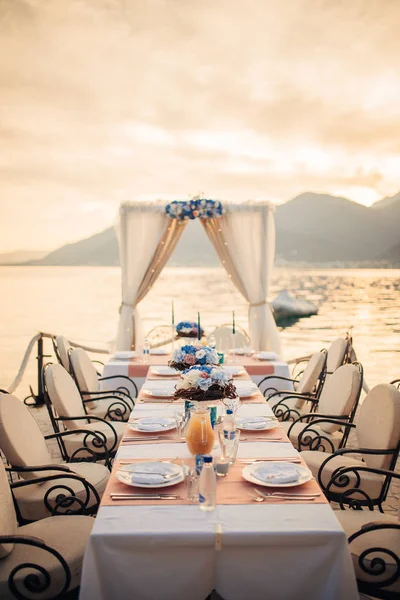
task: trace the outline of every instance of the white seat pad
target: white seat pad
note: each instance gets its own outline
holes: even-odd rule
[[[74,516],[61,516],[44,519],[18,528],[17,535],[24,536],[32,536],[40,539],[60,553],[67,562],[71,572],[71,581],[70,590],[74,589],[79,586],[84,552],[94,521],[93,518],[85,516]],[[14,596],[10,594],[7,581],[11,570],[23,562],[36,563],[47,569],[51,575],[51,584],[46,593],[35,593],[32,597],[38,600],[54,597],[61,589],[65,581],[64,572],[58,560],[50,554],[40,549],[25,545],[15,544],[12,552],[0,561],[0,596],[2,600],[15,600]],[[29,571],[24,569],[23,576],[27,575]]]
[[[80,482],[75,480],[62,478],[63,473],[55,471],[49,472],[45,471],[41,472],[42,476],[59,474],[60,479],[50,481],[39,484],[32,484],[28,486],[14,489],[14,494],[22,517],[26,520],[33,521],[45,518],[51,516],[45,505],[43,500],[47,490],[58,485],[64,485],[72,489],[77,497],[83,501],[86,499],[86,490]],[[93,463],[83,463],[73,463],[63,466],[68,466],[72,472],[74,472],[84,478],[95,487],[100,499],[104,492],[110,474],[108,469],[104,465]],[[54,507],[57,495],[64,493],[68,496],[68,491],[58,488],[49,494],[48,499],[49,505]],[[87,507],[91,507],[97,500],[91,491],[89,502]],[[77,504],[71,507],[75,510],[80,509]],[[60,507],[60,512],[63,512]]]
[[[341,466],[345,467],[356,466],[366,466],[366,464],[358,459],[355,455],[333,457],[324,468],[322,476],[322,483],[326,486],[330,479],[334,470]],[[384,479],[382,476],[366,472],[360,473],[361,479],[360,487],[372,498],[377,498],[380,493]],[[303,451],[301,454],[316,479],[320,467],[328,456],[326,453],[310,451]],[[340,488],[336,486],[332,486],[331,491],[335,493],[343,493],[346,488]],[[354,474],[349,473],[350,482],[349,487],[354,487],[356,480]]]

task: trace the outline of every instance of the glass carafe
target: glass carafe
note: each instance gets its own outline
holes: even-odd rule
[[[190,409],[190,419],[186,434],[186,439],[189,450],[193,455],[202,454],[209,454],[213,448],[214,442],[214,431],[211,424],[210,413],[209,407],[194,407]]]

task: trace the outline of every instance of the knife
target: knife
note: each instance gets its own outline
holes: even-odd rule
[[[176,495],[142,495],[138,494],[126,495],[117,495],[111,494],[110,496],[111,500],[119,501],[122,500],[176,500],[180,498]]]
[[[302,460],[295,458],[277,458],[267,457],[269,458],[250,459],[252,458],[246,459],[237,459],[236,462],[242,463],[249,464],[257,462],[283,462],[296,463],[301,464]]]

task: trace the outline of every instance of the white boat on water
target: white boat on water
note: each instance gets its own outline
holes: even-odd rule
[[[274,311],[274,315],[275,319],[308,317],[318,313],[318,307],[311,302],[303,299],[299,299],[292,296],[290,294],[287,290],[283,290],[271,303]]]

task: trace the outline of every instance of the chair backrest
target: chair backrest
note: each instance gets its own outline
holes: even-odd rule
[[[221,325],[214,330],[210,335],[215,337],[216,347],[218,351],[226,352],[233,347],[233,343],[237,347],[246,346],[250,343],[250,339],[246,332],[236,325],[236,331],[234,340],[233,342],[232,326],[225,325]]]
[[[52,463],[52,458],[47,446],[44,438],[39,426],[29,410],[17,397],[10,394],[4,394],[0,396],[0,448],[11,465],[20,467],[48,465]],[[21,477],[28,479],[32,479],[38,477],[43,476],[43,473],[28,472],[30,473],[21,473]]]
[[[85,350],[81,348],[70,349],[69,355],[71,362],[72,372],[75,378],[78,387],[81,393],[86,392],[96,392],[100,390],[100,384],[96,370],[90,358]],[[89,408],[94,408],[97,404],[95,395],[90,396],[94,401],[86,404]],[[84,398],[89,400],[89,396],[89,395],[85,395]]]
[[[305,394],[311,394],[318,381],[319,377],[322,376],[326,363],[326,352],[321,351],[313,354],[310,358],[298,382],[296,390],[298,393]],[[300,408],[305,404],[305,400],[298,399],[295,404],[296,408]]]
[[[400,391],[390,384],[379,384],[370,390],[366,396],[361,406],[356,429],[356,433],[358,442],[360,448],[391,449],[397,449],[400,439]],[[365,454],[363,457],[368,466],[375,468],[388,469],[394,456],[376,455],[371,455]]]
[[[17,522],[12,495],[7,476],[2,460],[0,460],[0,536],[5,535],[15,535],[17,532]],[[13,544],[4,544],[0,543],[0,559],[8,555],[13,550]]]
[[[345,360],[347,347],[347,341],[343,338],[337,338],[331,345],[328,349],[327,354],[327,374],[331,374],[335,372],[340,366],[344,364]]]
[[[318,413],[339,416],[353,416],[356,409],[361,391],[363,378],[361,366],[357,364],[346,364],[338,368],[325,382],[321,394],[319,402]],[[341,426],[331,423],[321,423],[320,427],[324,432],[332,433],[339,430]]]
[[[80,416],[85,416],[85,412],[80,394],[75,382],[69,373],[59,364],[50,364],[45,368],[44,377],[48,395],[51,402],[59,416],[71,417]],[[67,429],[76,429],[84,426],[85,421],[75,421],[65,421],[64,424]]]
[[[58,335],[55,337],[55,341],[58,352],[57,358],[62,366],[69,372],[70,370],[69,357],[68,352],[71,347],[68,341],[63,335]]]

